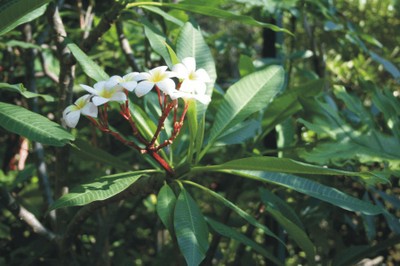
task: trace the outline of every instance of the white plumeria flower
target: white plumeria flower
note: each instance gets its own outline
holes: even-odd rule
[[[166,71],[168,67],[166,66],[161,66],[153,69],[148,72],[143,72],[139,74],[134,78],[139,81],[140,81],[136,87],[135,92],[138,97],[141,97],[151,91],[151,90],[155,85],[162,91],[166,94],[170,95],[176,91],[175,82],[170,78],[175,77],[174,73],[170,71]]]
[[[81,114],[82,114],[86,116],[90,116],[96,118],[98,114],[98,110],[96,105],[93,104],[90,100],[91,95],[87,94],[86,94],[76,100],[74,104],[67,107],[63,112],[63,119],[68,127],[73,128],[75,128],[80,118]]]
[[[121,77],[117,75],[111,77],[107,82],[105,86],[110,88],[116,86],[120,86],[118,87],[123,88],[129,91],[133,91],[136,87],[137,85],[137,81],[135,78],[138,76],[139,72],[133,72]]]
[[[80,84],[80,86],[90,93],[94,95],[92,99],[92,102],[97,106],[101,105],[110,101],[126,101],[127,99],[126,94],[122,91],[122,87],[118,86],[111,82],[112,83],[107,83],[107,81],[101,81],[94,84],[94,88],[91,87],[83,84]]]
[[[182,63],[179,63],[173,66],[172,70],[175,72],[177,77],[182,80],[181,87],[180,85],[179,92],[190,93],[197,95],[205,95],[206,91],[206,83],[211,82],[211,80],[209,76],[205,70],[201,68],[196,70],[196,63],[195,58],[191,57],[187,57],[182,60]],[[200,97],[203,98],[205,97]]]

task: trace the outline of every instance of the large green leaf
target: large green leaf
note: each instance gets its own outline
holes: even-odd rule
[[[167,21],[171,22],[181,27],[184,25],[184,22],[181,20],[173,16],[168,13],[157,7],[151,6],[142,6],[142,8],[148,10],[161,16]]]
[[[29,91],[24,87],[22,83],[18,84],[12,84],[4,83],[0,83],[0,90],[3,89],[10,91],[19,93],[20,94],[24,97],[30,99],[28,98],[40,97],[44,99],[44,100],[48,102],[53,102],[55,98],[49,95],[34,93]]]
[[[171,232],[173,231],[173,217],[176,201],[176,197],[172,189],[166,184],[160,189],[160,190],[157,197],[157,205],[156,207],[158,215],[163,223],[167,229]]]
[[[260,223],[253,217],[241,209],[233,203],[225,198],[219,194],[205,187],[193,182],[189,181],[184,181],[182,182],[198,188],[201,189],[217,199],[223,204],[235,212],[249,223],[263,231],[265,234],[270,236],[276,239],[282,243],[283,243],[281,239],[278,237],[270,230],[264,225]]]
[[[167,47],[168,46],[167,41],[167,39],[163,33],[147,20],[144,17],[140,20],[144,27],[144,31],[147,38],[153,50],[161,56],[169,67],[172,67],[173,64]]]
[[[259,253],[276,265],[284,265],[281,261],[274,256],[271,252],[267,250],[262,246],[246,236],[230,227],[216,221],[206,216],[206,220],[209,225],[219,234],[223,236],[227,237],[231,239],[234,239],[253,249],[255,251]]]
[[[348,195],[334,188],[327,186],[321,184],[308,179],[289,174],[263,171],[241,170],[225,170],[221,171],[224,172],[264,182],[272,183],[281,186],[288,188],[332,204],[346,210],[355,212],[359,212],[370,215],[376,215],[382,213],[382,209],[370,203]]]
[[[101,81],[107,80],[110,76],[99,66],[84,52],[75,44],[69,41],[67,41],[67,46],[69,49],[81,66],[86,75],[87,75],[98,82]]]
[[[285,91],[280,95],[274,99],[271,103],[266,109],[264,113],[264,119],[262,120],[262,124],[263,132],[257,136],[257,141],[262,141],[266,136],[270,132],[275,128],[275,126],[283,122],[287,118],[291,116],[302,109],[302,106],[299,101],[298,98],[309,97],[314,96],[322,90],[325,81],[320,79],[308,82],[299,86],[293,87]]]
[[[107,199],[121,192],[126,189],[140,178],[146,175],[146,173],[155,172],[148,170],[142,170],[144,171],[128,172],[124,173],[105,176],[96,179],[91,182],[79,185],[71,189],[68,194],[63,195],[62,197],[57,200],[50,206],[49,211],[63,207],[80,206],[88,204],[94,201],[99,201]]]
[[[315,265],[315,257],[316,255],[314,246],[304,230],[295,223],[286,217],[276,205],[276,201],[271,200],[271,193],[264,189],[260,191],[262,200],[266,206],[266,211],[283,227],[288,234],[288,236],[294,240],[300,248],[301,248],[305,251],[308,261],[309,265]],[[268,195],[270,197],[265,197]]]
[[[281,213],[288,219],[295,224],[300,228],[304,230],[304,226],[301,221],[300,219],[295,212],[289,205],[288,203],[287,203],[278,196],[266,189],[260,187],[259,191],[262,199],[264,203],[268,202],[268,205],[270,205]]]
[[[282,67],[278,66],[272,66],[246,76],[230,87],[224,97],[223,101],[219,106],[213,126],[212,126],[207,146],[203,151],[203,155],[224,132],[245,119],[252,114],[265,108],[278,93],[282,90],[284,83],[284,71]]]
[[[0,102],[0,126],[11,132],[21,135],[32,141],[39,142],[43,144],[57,146],[62,146],[75,138],[68,132],[58,124],[51,121],[45,117],[19,106]]]
[[[292,159],[263,156],[264,157],[249,157],[230,161],[220,165],[211,166],[205,167],[209,169],[236,170],[250,170],[265,171],[289,173],[318,175],[335,175],[360,176],[367,184],[374,184],[380,182],[388,182],[386,179],[370,172],[354,172],[328,168],[297,161]],[[202,168],[201,167],[192,169],[195,171]]]
[[[178,241],[179,247],[186,261],[189,266],[197,266],[204,258],[209,246],[208,239],[209,231],[203,215],[196,203],[185,189],[183,187],[176,203],[174,217],[174,227],[176,236]]]
[[[45,4],[51,1],[49,0],[31,0],[27,1],[23,0],[2,0],[0,3],[0,18],[1,16],[0,25],[0,36],[15,28],[17,26],[35,19],[40,16],[45,12],[46,8]]]
[[[206,16],[210,16],[231,21],[237,21],[249,25],[263,27],[268,28],[274,31],[282,31],[291,34],[290,32],[275,25],[267,23],[260,22],[255,20],[251,17],[242,15],[238,15],[225,10],[209,6],[210,5],[192,4],[180,4],[182,3],[174,4],[154,2],[137,2],[135,3],[130,3],[127,7],[143,6],[147,6],[151,5],[154,6],[167,7],[186,11],[201,14]]]

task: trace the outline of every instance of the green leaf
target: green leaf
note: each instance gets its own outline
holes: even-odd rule
[[[55,98],[49,95],[34,93],[29,91],[24,87],[22,83],[16,84],[0,83],[0,89],[4,89],[9,91],[16,92],[20,94],[24,97],[30,99],[28,98],[40,97],[44,99],[44,100],[48,102],[53,102]]]
[[[301,221],[300,219],[294,211],[286,202],[276,195],[268,190],[263,188],[259,189],[261,197],[264,203],[265,203],[277,210],[281,213],[288,219],[295,224],[300,228],[304,230],[304,226]]]
[[[260,190],[262,200],[266,206],[266,211],[283,227],[288,234],[288,236],[294,240],[300,248],[304,250],[306,254],[309,265],[315,265],[315,257],[316,255],[314,246],[304,230],[285,216],[277,207],[275,204],[278,201],[270,201],[266,196],[267,190],[262,189],[264,190]],[[269,193],[270,197],[272,193]]]
[[[0,36],[15,28],[17,26],[35,19],[40,16],[45,12],[46,8],[45,4],[51,1],[49,0],[32,0],[28,1],[22,0],[3,0],[0,4],[0,18],[1,16],[0,25]]]
[[[144,6],[141,8],[148,10],[161,16],[167,21],[171,22],[181,27],[184,25],[184,22],[177,18],[165,12],[161,9],[157,7],[151,6]]]
[[[238,232],[230,227],[216,221],[206,216],[206,220],[209,225],[219,234],[228,238],[237,240],[238,241],[249,247],[250,247],[255,251],[259,253],[269,260],[275,265],[285,265],[270,252],[267,250],[262,246],[254,241],[243,234]]]
[[[85,74],[87,75],[98,82],[103,81],[109,79],[109,75],[99,66],[85,53],[75,44],[67,40],[66,39],[67,45],[69,49],[81,66]]]
[[[239,60],[239,68],[240,76],[243,77],[254,72],[256,70],[254,66],[253,61],[249,56],[241,54]]]
[[[332,204],[346,210],[355,212],[359,212],[370,215],[376,215],[382,213],[382,209],[372,204],[350,196],[334,188],[326,186],[308,179],[288,174],[262,171],[242,170],[225,170],[224,172],[264,182],[276,184],[296,191]]]
[[[179,247],[188,265],[193,266],[199,265],[204,258],[209,246],[208,239],[208,227],[200,210],[196,203],[183,187],[177,200],[174,215],[174,223],[175,233],[178,241]]]
[[[311,81],[301,85],[302,86],[297,86],[285,91],[280,95],[276,97],[266,109],[264,113],[264,118],[262,122],[263,133],[258,136],[257,139],[258,142],[263,140],[268,133],[275,128],[275,126],[282,122],[287,118],[291,116],[302,109],[302,105],[300,103],[298,99],[301,97],[309,97],[314,96],[318,93],[321,92],[325,81],[321,79]]]
[[[215,146],[224,145],[241,144],[248,139],[253,137],[257,134],[256,133],[260,128],[260,122],[254,119],[250,119],[237,124],[225,132],[220,136],[215,144]]]
[[[171,68],[173,65],[168,48],[167,47],[167,39],[163,33],[147,20],[144,17],[140,20],[144,27],[146,37],[147,37],[153,50],[161,56],[165,61],[167,65]]]
[[[51,121],[45,117],[19,106],[0,102],[0,126],[9,131],[25,137],[29,140],[39,142],[43,144],[55,146],[62,146],[75,138],[58,124]]]
[[[75,206],[83,206],[95,201],[99,201],[107,199],[123,191],[147,173],[151,172],[145,170],[143,171],[129,172],[105,176],[96,179],[88,183],[79,185],[71,189],[68,194],[63,195],[62,197],[57,200],[49,207],[49,211],[54,210],[59,208]]]
[[[160,190],[157,197],[157,207],[156,205],[157,213],[158,215],[165,226],[170,232],[173,232],[173,217],[176,201],[176,197],[172,189],[166,184],[160,189]]]
[[[75,152],[82,155],[83,157],[87,159],[91,159],[119,169],[127,171],[132,170],[132,167],[127,163],[116,156],[109,153],[99,148],[95,147],[86,141],[82,139],[76,139],[72,145],[75,148],[74,151]]]
[[[265,234],[270,236],[276,239],[282,243],[283,244],[282,240],[278,237],[270,230],[264,225],[260,223],[253,217],[225,198],[219,194],[205,187],[193,182],[189,181],[183,181],[183,183],[193,186],[202,190],[206,192],[217,199],[223,204],[235,212],[249,223],[263,231]]]
[[[261,157],[251,157],[234,160],[225,163],[220,165],[210,166],[206,168],[226,170],[248,170],[267,171],[289,173],[303,174],[320,175],[331,175],[338,176],[336,175],[358,176],[362,178],[365,182],[369,183],[384,182],[388,182],[387,180],[380,177],[370,172],[353,172],[323,167],[306,163],[293,160],[292,159],[284,158],[270,157],[265,156]]]
[[[209,137],[208,144],[202,153],[204,154],[224,132],[233,126],[241,122],[252,114],[265,108],[271,101],[282,89],[284,85],[284,71],[282,67],[278,66],[271,66],[269,67],[246,76],[230,87],[224,97],[223,101],[220,105],[213,125]]]
[[[148,6],[148,5],[164,7],[168,7],[195,13],[227,20],[230,21],[237,21],[249,25],[263,27],[268,28],[274,31],[281,31],[286,33],[291,34],[288,30],[284,29],[272,24],[260,22],[255,20],[251,16],[238,15],[222,9],[212,7],[207,5],[191,4],[175,4],[152,2],[138,2],[136,3],[132,3],[128,4],[128,8],[136,6]]]

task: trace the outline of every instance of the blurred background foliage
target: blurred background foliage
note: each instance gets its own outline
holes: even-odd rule
[[[286,202],[297,214],[316,247],[320,265],[352,265],[365,258],[374,259],[383,265],[400,265],[400,239],[393,238],[400,233],[400,192],[399,188],[400,166],[400,71],[400,0],[286,0],[236,0],[228,1],[188,0],[183,2],[213,6],[288,29],[293,35],[174,9],[163,9],[161,13],[153,8],[136,8],[123,11],[117,22],[88,53],[110,75],[142,70],[164,64],[163,58],[151,49],[144,27],[154,26],[174,44],[183,22],[194,20],[199,24],[215,59],[218,77],[212,101],[220,101],[226,89],[241,77],[272,64],[282,64],[287,72],[287,90],[293,92],[293,100],[276,98],[277,107],[268,109],[261,121],[283,114],[277,126],[261,130],[259,124],[246,124],[248,128],[239,139],[225,138],[206,156],[204,163],[216,164],[247,155],[266,155],[283,156],[331,167],[355,171],[372,171],[382,178],[390,179],[390,183],[366,189],[357,181],[342,177],[322,179],[322,183],[335,187],[356,197],[370,200],[387,208],[384,215],[370,216],[347,212],[290,190],[270,185],[265,187]],[[156,196],[152,194],[104,207],[82,225],[80,238],[75,243],[71,265],[177,265],[184,260],[174,256],[177,250],[156,215]],[[7,83],[27,85],[27,65],[32,49],[36,50],[33,61],[37,92],[56,97],[55,81],[61,66],[51,41],[52,35],[45,15],[0,37],[0,80]],[[23,170],[18,170],[20,151],[15,149],[24,140],[0,128],[0,157],[2,164],[0,183],[15,194],[24,206],[47,223],[51,224],[38,175],[37,164],[40,157],[31,143],[28,148],[31,153]],[[99,148],[108,153],[91,157],[76,148],[72,149],[67,172],[70,185],[79,184],[90,176],[114,173],[125,163],[134,161],[134,167],[148,163],[138,154],[87,126],[88,121],[82,121],[78,128],[81,147],[92,147],[92,154],[100,154]],[[57,248],[30,231],[7,211],[2,209],[0,219],[0,265],[57,265]],[[208,185],[266,224],[278,234],[285,236],[284,230],[261,211],[257,182],[244,182],[240,177],[222,177],[218,179],[206,177],[197,181]],[[78,43],[112,6],[114,1],[60,1],[60,13],[66,27],[68,38]],[[239,229],[245,234],[268,248],[288,265],[303,265],[306,255],[295,245],[289,244],[287,253],[284,246],[270,239],[232,214],[226,223]],[[218,265],[269,265],[262,256],[233,240],[222,238],[212,262]],[[225,210],[210,197],[193,190],[193,194],[205,214],[211,217],[222,216]],[[57,102],[38,99],[36,103],[38,110],[52,120],[59,118]],[[33,101],[24,99],[17,94],[0,90],[0,96],[3,102],[17,102],[24,106],[34,106]],[[122,31],[132,49],[136,66],[128,63],[118,41]],[[47,147],[43,159],[46,163],[48,176],[54,176],[55,147]],[[82,94],[79,83],[90,84],[88,77],[77,66],[74,99]],[[218,105],[210,105],[206,119],[206,127],[211,126]],[[65,209],[65,219],[69,219],[75,210]],[[27,24],[31,29],[31,41],[27,39]],[[278,107],[287,103],[286,114]],[[260,117],[253,115],[254,121],[260,121]],[[111,155],[119,160],[111,162]]]

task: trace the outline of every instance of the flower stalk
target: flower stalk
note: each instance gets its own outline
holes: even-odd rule
[[[189,99],[196,99],[204,104],[208,104],[211,98],[206,93],[206,83],[210,81],[208,75],[204,69],[196,69],[196,63],[194,58],[184,58],[182,62],[177,64],[169,72],[167,66],[160,66],[145,72],[133,72],[121,77],[116,75],[111,77],[107,80],[98,82],[92,87],[82,84],[81,87],[90,93],[81,97],[72,105],[66,108],[63,114],[63,119],[67,126],[72,127],[76,126],[81,115],[86,116],[96,128],[103,132],[112,136],[123,144],[136,150],[143,154],[149,154],[169,175],[174,176],[174,170],[169,162],[164,159],[158,152],[162,149],[172,144],[179,134],[184,122],[184,119],[189,106]],[[156,130],[151,138],[146,138],[139,129],[129,108],[129,92],[134,92],[137,97],[142,97],[151,91],[153,88],[156,92],[158,101],[161,111]],[[112,107],[108,102],[115,101],[119,103],[120,108],[119,113],[129,124],[133,135],[138,142],[128,140],[117,131],[113,130],[109,127],[109,122],[108,110]],[[159,144],[156,142],[160,139],[160,135],[165,126],[165,122],[170,115],[172,115],[172,124],[173,128],[170,136]],[[178,118],[179,98],[183,98],[184,106],[179,119]]]

